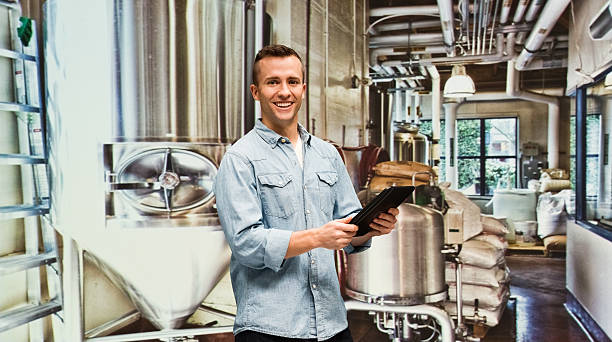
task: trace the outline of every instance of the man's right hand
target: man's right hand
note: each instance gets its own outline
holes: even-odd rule
[[[331,221],[318,228],[316,231],[316,238],[320,247],[321,247],[333,250],[338,250],[347,246],[352,240],[358,229],[357,225],[349,224],[352,218],[348,217],[342,219]]]

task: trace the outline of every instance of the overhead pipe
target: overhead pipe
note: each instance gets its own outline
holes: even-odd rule
[[[526,42],[522,51],[517,58],[515,67],[519,70],[523,70],[531,60],[535,54],[540,48],[559,18],[563,13],[565,9],[570,2],[570,0],[558,0],[556,1],[548,1],[544,7]]]
[[[557,168],[559,164],[559,119],[560,115],[559,102],[558,98],[553,96],[544,95],[519,89],[518,80],[519,72],[515,67],[515,61],[511,60],[507,62],[507,76],[506,93],[510,96],[514,98],[530,101],[544,103],[548,104],[548,132],[547,136],[548,154],[548,168]]]
[[[530,4],[528,9],[525,15],[525,22],[530,23],[531,23],[535,20],[539,10],[544,4],[545,0],[533,0]],[[518,34],[517,41],[520,45],[521,44],[523,43],[526,35],[526,32],[521,32]]]
[[[502,6],[502,8],[500,12],[500,24],[502,24],[502,25],[507,23],[512,5],[512,0],[504,0]]]
[[[417,33],[415,34],[387,35],[388,36],[375,36],[370,38],[370,47],[379,47],[402,46],[406,47],[408,43],[413,44],[430,44],[433,42],[439,42],[443,41],[443,33]]]
[[[440,14],[440,22],[444,39],[444,42],[447,48],[447,55],[450,57],[455,56],[454,49],[455,38],[454,33],[454,20],[453,5],[452,0],[437,0],[437,2]]]
[[[440,76],[436,67],[432,65],[427,67],[427,70],[431,78],[432,86],[432,98],[431,102],[432,124],[432,162],[434,167],[440,164],[440,146],[439,142],[440,138],[440,111],[442,103],[441,100],[441,91]]]
[[[375,30],[378,32],[388,31],[405,30],[417,29],[438,27],[440,24],[440,20],[428,20],[426,21],[417,21],[409,22],[393,23],[377,25]]]
[[[420,16],[439,15],[440,13],[439,7],[435,5],[423,5],[419,6],[406,6],[386,7],[370,9],[370,17],[382,17],[386,16],[395,15],[401,16],[403,15]]]

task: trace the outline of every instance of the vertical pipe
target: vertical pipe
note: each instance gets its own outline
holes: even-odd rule
[[[446,181],[450,182],[450,189],[457,189],[457,172],[455,150],[455,144],[456,138],[455,134],[456,118],[458,103],[444,103],[445,117],[445,154],[447,159],[446,162]]]
[[[324,12],[325,10],[324,19],[324,28],[323,32],[324,44],[324,86],[323,93],[324,97],[323,124],[323,138],[327,138],[328,126],[328,103],[329,69],[329,40],[328,36],[329,22],[329,12],[328,14],[329,6],[328,0],[325,0],[324,5]]]
[[[586,104],[587,96],[586,87],[579,87],[576,91],[576,125],[575,129],[576,163],[576,179],[575,190],[576,220],[587,220],[586,199],[586,115]]]
[[[82,255],[75,240],[64,235],[63,267],[63,296],[64,300],[63,307],[65,330],[65,340],[70,341],[79,342],[83,341],[84,333],[82,295]]]
[[[310,54],[310,38],[311,16],[311,0],[307,0],[306,26],[306,38],[305,69],[304,81],[306,84],[305,113],[306,117],[306,130],[310,132],[311,131],[310,122],[310,105],[309,101],[310,97],[309,80]]]
[[[432,80],[432,106],[431,110],[432,116],[432,160],[433,166],[439,165],[440,159],[440,146],[439,142],[440,138],[440,126],[441,90],[440,77],[436,67],[432,65],[427,67]]]
[[[255,45],[254,49],[256,53],[263,48],[264,11],[264,0],[256,0],[255,3]],[[261,116],[261,109],[259,105],[255,105],[255,117],[253,122],[257,122],[258,118],[262,117]]]
[[[362,5],[362,19],[363,21],[361,26],[362,44],[362,56],[361,65],[362,63],[361,80],[363,81],[369,76],[368,57],[369,52],[368,49],[368,35],[367,31],[368,17],[368,0],[363,0]],[[369,86],[365,82],[361,82],[362,119],[363,140],[362,145],[369,145],[370,143],[368,134],[366,132],[369,114]],[[353,37],[354,41],[355,37]]]

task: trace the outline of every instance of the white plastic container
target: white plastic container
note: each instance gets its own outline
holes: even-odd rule
[[[493,202],[493,215],[497,217],[505,217],[510,219],[515,222],[520,221],[536,221],[536,208],[537,200],[535,191],[527,189],[498,189],[494,191]]]
[[[515,231],[517,232],[521,232],[523,236],[523,242],[536,242],[538,222],[534,221],[514,221]]]

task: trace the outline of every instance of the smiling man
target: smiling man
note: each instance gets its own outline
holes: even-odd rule
[[[237,305],[237,313],[234,326],[235,342],[306,341],[352,341],[348,326],[334,263],[334,250],[343,249],[349,253],[362,251],[370,246],[372,236],[387,234],[394,228],[398,211],[395,207],[377,217],[371,225],[372,232],[360,237],[354,237],[358,227],[347,223],[361,208],[346,169],[339,154],[331,144],[309,134],[298,122],[298,111],[305,95],[304,70],[300,56],[293,49],[280,45],[272,45],[264,48],[257,54],[253,70],[252,96],[260,103],[262,116],[253,129],[230,148],[223,158],[215,183],[215,192],[219,217],[232,252],[230,268],[233,289]]]

